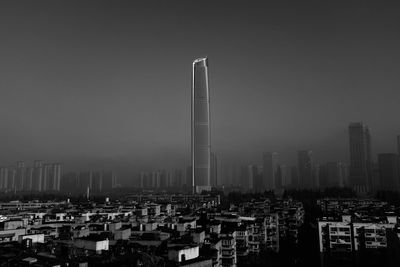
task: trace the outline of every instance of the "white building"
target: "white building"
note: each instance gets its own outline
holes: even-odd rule
[[[168,248],[168,259],[172,261],[179,262],[179,263],[199,257],[199,246],[192,246],[186,245],[188,246],[179,245],[175,245]]]

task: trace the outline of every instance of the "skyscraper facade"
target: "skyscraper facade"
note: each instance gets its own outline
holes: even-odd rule
[[[399,157],[396,153],[383,153],[378,155],[379,174],[380,180],[379,187],[383,190],[391,190],[400,191],[399,163],[398,165]]]
[[[287,188],[291,186],[291,176],[290,169],[288,166],[284,165],[279,165],[278,170],[279,170],[278,173],[279,173],[276,185],[277,188]]]
[[[43,162],[40,160],[35,160],[34,163],[34,167],[32,181],[32,190],[34,191],[38,191],[38,192],[42,191],[42,187],[43,181],[42,183],[43,175]]]
[[[17,167],[16,171],[15,184],[15,189],[18,191],[22,191],[24,188],[25,167],[25,163],[22,161],[18,161],[16,165]]]
[[[349,127],[349,131],[350,157],[350,174],[349,180],[350,186],[354,188],[358,193],[364,193],[372,190],[372,175],[371,144],[370,132],[367,126],[360,122],[356,122],[354,123],[350,123]]]
[[[208,68],[208,58],[200,58],[195,60],[194,60],[192,68],[192,78],[191,129],[191,150],[192,172],[192,182],[195,192],[199,193],[204,190],[211,190],[210,181],[211,150],[210,129],[210,102],[209,91]]]
[[[314,169],[313,156],[312,151],[304,150],[306,151],[299,151],[298,154],[298,172],[299,184],[300,188],[305,189],[312,189],[316,187],[315,182],[315,176]]]
[[[278,168],[277,157],[277,153],[275,152],[267,152],[263,153],[263,176],[264,188],[267,190],[272,190],[276,189],[277,170]]]
[[[342,162],[328,162],[326,165],[326,177],[325,175],[326,180],[324,184],[326,188],[327,187],[342,187],[344,186],[344,182],[343,171]]]

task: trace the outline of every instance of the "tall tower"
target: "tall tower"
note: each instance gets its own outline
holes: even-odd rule
[[[379,173],[380,179],[380,189],[383,190],[391,190],[398,191],[400,190],[399,171],[399,157],[397,154],[393,153],[381,153],[383,154],[378,154]]]
[[[210,181],[210,159],[211,155],[210,124],[210,102],[209,91],[208,68],[208,58],[200,58],[193,61],[192,70],[192,87],[191,120],[191,152],[192,174],[192,185],[195,193],[200,193],[204,190],[208,191],[211,190]]]
[[[267,152],[263,153],[263,176],[264,188],[267,190],[272,190],[276,189],[276,179],[278,166],[277,159],[277,153],[275,152]]]
[[[316,187],[315,180],[314,168],[313,157],[312,151],[308,151],[306,150],[304,151],[299,151],[298,154],[298,175],[300,188],[305,189],[312,189]]]
[[[15,183],[15,187],[17,191],[21,191],[24,189],[24,185],[25,169],[25,163],[22,161],[18,161],[17,164],[16,174]]]
[[[350,123],[349,127],[350,149],[350,184],[357,192],[361,193],[365,193],[372,190],[372,172],[371,149],[370,133],[367,126],[360,122]]]

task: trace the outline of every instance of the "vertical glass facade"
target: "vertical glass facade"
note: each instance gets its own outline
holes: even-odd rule
[[[191,135],[192,180],[192,184],[197,192],[210,189],[210,154],[211,150],[210,135],[210,103],[209,92],[208,69],[208,62],[207,58],[196,59],[193,63],[192,72],[192,88]]]

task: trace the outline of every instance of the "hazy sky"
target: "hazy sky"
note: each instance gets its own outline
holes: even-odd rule
[[[0,163],[6,165],[20,159],[28,162],[34,159],[63,162],[66,168],[83,168],[102,164],[116,168],[167,167],[176,164],[183,165],[189,162],[190,148],[190,89],[191,61],[197,57],[209,56],[212,123],[212,148],[224,158],[233,158],[245,162],[260,161],[262,151],[277,151],[283,163],[294,163],[297,149],[313,149],[317,161],[348,159],[348,122],[363,121],[370,126],[374,153],[395,151],[395,136],[400,133],[400,6],[384,1],[239,1],[70,1],[0,1]]]

